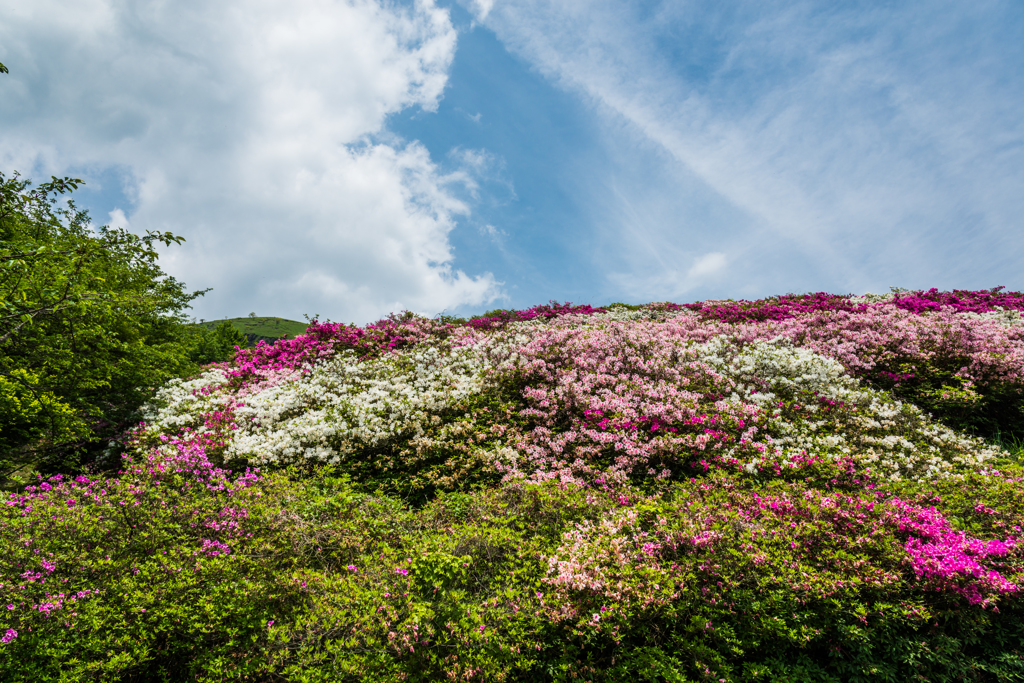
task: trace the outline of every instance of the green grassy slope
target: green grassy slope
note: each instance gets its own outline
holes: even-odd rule
[[[307,323],[275,317],[239,317],[226,320],[236,329],[251,340],[265,339],[269,341],[286,337],[291,338],[306,331]],[[215,320],[196,323],[202,328],[213,330],[225,320]]]

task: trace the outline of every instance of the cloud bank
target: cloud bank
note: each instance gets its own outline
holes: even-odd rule
[[[360,322],[406,308],[426,313],[487,302],[500,293],[491,273],[468,274],[456,268],[448,234],[470,208],[461,198],[473,187],[472,164],[439,166],[421,144],[388,134],[387,117],[410,107],[434,111],[445,88],[457,38],[447,11],[426,0],[407,6],[363,0],[176,2],[98,0],[21,2],[0,0],[0,58],[12,71],[0,85],[0,167],[40,176],[73,172],[88,178],[113,171],[123,179],[126,204],[110,212],[110,221],[137,230],[170,230],[187,238],[186,246],[169,249],[162,259],[165,269],[194,288],[215,288],[195,308],[197,317],[214,318],[247,312],[294,317],[307,313]]]

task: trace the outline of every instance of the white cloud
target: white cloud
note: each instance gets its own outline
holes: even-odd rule
[[[483,22],[508,46],[554,80],[596,104],[612,147],[640,149],[623,165],[650,169],[637,178],[623,178],[624,169],[596,169],[591,180],[613,234],[601,238],[605,253],[616,243],[618,284],[635,274],[634,285],[642,290],[645,282],[680,282],[678,265],[710,249],[729,253],[730,292],[822,288],[858,291],[902,283],[906,286],[987,286],[1020,280],[1016,256],[1024,246],[1018,218],[1024,212],[1024,121],[1016,113],[1024,103],[1024,89],[1016,74],[1024,64],[1020,15],[1003,2],[967,6],[944,2],[845,6],[819,2],[748,2],[735,5],[707,2],[630,3],[624,0],[504,0],[490,9]],[[709,224],[702,220],[710,211],[720,219]]]
[[[177,2],[94,0],[77,2],[0,0],[2,58],[12,71],[0,101],[0,164],[44,175],[72,168],[127,168],[134,207],[116,217],[138,230],[170,230],[187,238],[187,245],[166,251],[164,268],[194,288],[215,288],[197,307],[196,314],[210,319],[254,309],[270,314],[298,316],[305,312],[361,322],[402,307],[429,313],[465,304],[478,305],[498,295],[490,273],[470,275],[454,268],[448,235],[468,206],[458,198],[473,187],[472,167],[443,174],[422,145],[394,139],[386,133],[386,117],[411,106],[434,111],[444,90],[457,39],[446,11],[425,0],[408,7],[365,0]]]
[[[683,300],[694,291],[706,290],[718,285],[727,271],[730,258],[723,252],[711,252],[691,259],[691,266],[684,272],[673,264],[658,263],[659,267],[629,272],[612,272],[608,277],[616,285],[619,294],[638,300]]]
[[[720,252],[713,252],[699,257],[687,273],[687,278],[693,280],[699,280],[713,276],[721,272],[726,267],[728,260],[725,254]]]
[[[494,0],[468,0],[468,5],[470,10],[476,18],[476,20],[481,22],[485,20],[493,8],[494,4]]]
[[[508,233],[490,224],[485,224],[478,229],[484,235],[491,239],[494,243],[500,247],[503,247],[505,242],[508,238]]]
[[[117,229],[130,229],[130,224],[122,209],[116,208],[109,212],[109,220],[107,224],[109,227]]]

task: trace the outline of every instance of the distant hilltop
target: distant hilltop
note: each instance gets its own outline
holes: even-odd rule
[[[308,323],[273,317],[264,317],[249,316],[200,322],[195,324],[205,329],[212,330],[224,322],[228,322],[245,337],[250,345],[256,345],[261,339],[270,345],[281,338],[292,338],[306,331]]]

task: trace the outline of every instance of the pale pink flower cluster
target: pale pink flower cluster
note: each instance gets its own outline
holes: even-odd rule
[[[712,334],[716,327],[685,315],[666,321],[609,321],[595,315],[581,321],[570,316],[531,331],[529,342],[510,346],[510,358],[501,361],[492,376],[499,384],[521,386],[525,407],[518,412],[527,427],[505,432],[515,460],[496,460],[496,466],[509,479],[528,477],[538,480],[589,481],[600,475],[613,482],[638,477],[669,478],[690,468],[731,467],[754,471],[802,467],[815,460],[852,460],[886,478],[924,478],[953,475],[960,468],[977,468],[997,456],[999,450],[937,424],[915,407],[895,400],[889,394],[864,388],[840,362],[776,336],[767,341],[748,335]]]
[[[742,564],[742,556],[758,567],[773,561],[781,572],[793,568],[798,576],[807,577],[806,567],[817,566],[827,580],[794,588],[823,595],[846,586],[868,583],[882,585],[901,581],[901,564],[930,589],[948,591],[964,596],[970,604],[990,605],[997,596],[1020,593],[1020,586],[1005,575],[1007,570],[1019,576],[1022,569],[1019,558],[1020,538],[982,541],[954,528],[940,512],[896,499],[805,490],[799,495],[760,495],[751,491],[742,496],[707,501],[692,493],[668,505],[651,498],[635,507],[612,509],[596,522],[581,522],[564,534],[559,549],[548,559],[546,582],[553,590],[551,613],[558,619],[578,619],[585,607],[601,601],[618,609],[653,609],[676,600],[686,588],[681,582],[694,571],[714,573],[726,556]],[[869,544],[882,544],[875,552],[889,552],[891,564],[888,568],[866,563],[854,555]],[[849,559],[843,563],[833,554],[820,559],[814,547],[845,548]],[[773,556],[781,539],[792,539],[788,546],[792,558]],[[657,516],[642,523],[639,510],[655,508]],[[715,492],[715,486],[699,484],[696,491]],[[736,549],[745,551],[741,555],[729,554]]]
[[[545,581],[560,599],[552,602],[555,617],[559,619],[572,618],[578,614],[573,596],[581,592],[601,598],[614,609],[623,610],[635,607],[647,609],[666,604],[679,597],[675,583],[678,576],[678,566],[660,561],[665,543],[671,543],[664,530],[665,520],[659,519],[655,531],[643,531],[635,509],[616,510],[596,523],[584,522],[564,534],[562,544],[554,555],[547,558],[548,570]],[[694,534],[700,535],[699,521],[694,526]]]

